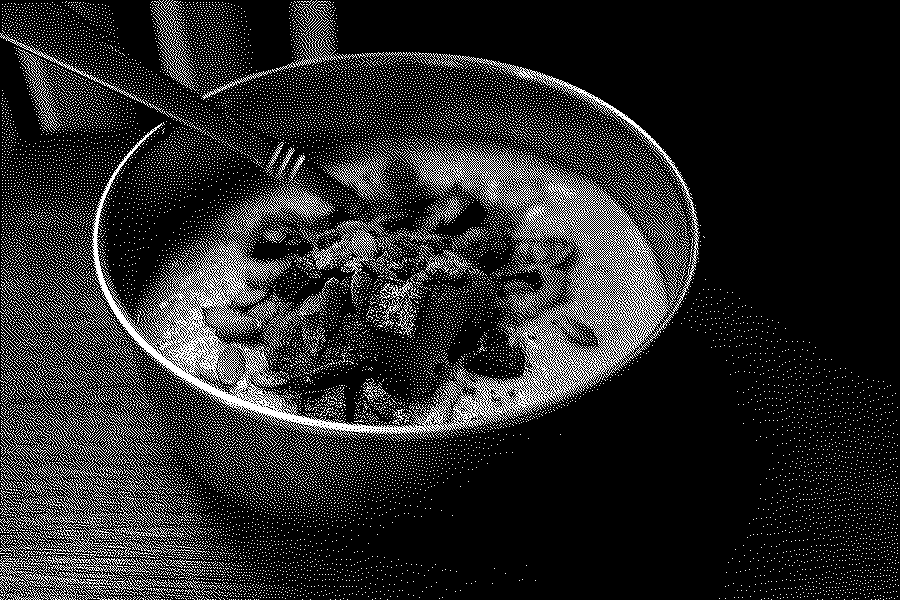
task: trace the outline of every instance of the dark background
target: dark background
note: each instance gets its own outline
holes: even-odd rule
[[[152,434],[153,422],[136,420],[112,449],[126,455],[151,447],[162,459],[100,467],[83,444],[107,427],[86,416],[73,442],[63,434],[25,439],[17,429],[24,423],[34,431],[85,410],[46,389],[64,380],[34,347],[37,338],[77,352],[56,330],[30,327],[45,305],[20,295],[101,302],[88,262],[69,265],[75,291],[61,291],[39,258],[34,239],[54,239],[52,257],[89,242],[88,230],[61,231],[65,217],[39,205],[48,197],[70,197],[73,214],[89,217],[94,199],[120,156],[158,119],[138,110],[134,126],[99,136],[29,136],[4,149],[4,475],[10,532],[3,539],[13,590],[97,590],[96,573],[132,577],[162,597],[167,587],[208,597],[397,597],[441,597],[488,591],[602,592],[623,588],[639,598],[675,588],[693,597],[884,598],[897,577],[884,571],[896,533],[896,444],[892,445],[894,316],[892,248],[888,244],[887,196],[878,185],[878,90],[858,67],[877,53],[856,38],[853,20],[813,27],[780,16],[777,26],[756,16],[692,22],[689,15],[648,15],[637,21],[571,11],[513,14],[476,9],[442,11],[439,17],[413,16],[408,7],[337,7],[337,52],[428,51],[478,56],[542,71],[589,91],[623,112],[652,136],[677,165],[696,202],[702,237],[698,273],[683,307],[659,340],[623,373],[570,407],[503,435],[505,449],[474,472],[433,489],[423,502],[368,517],[360,526],[324,531],[264,516],[232,503],[198,481]],[[256,70],[289,61],[283,23],[265,10],[249,8]],[[140,18],[122,19],[128,51],[153,67],[152,32]],[[111,540],[74,561],[69,541],[98,524],[77,514],[100,515]],[[97,335],[115,345],[100,362],[111,373],[128,354],[112,321]],[[44,556],[50,575],[29,571],[15,556]],[[81,487],[118,498],[128,481],[128,498],[99,507]],[[3,77],[11,108],[24,105],[14,77]],[[39,533],[41,511],[61,515],[59,528]],[[115,376],[123,389],[140,390],[139,382],[128,374]],[[93,320],[111,319],[107,310],[90,305]],[[119,392],[86,395],[102,405]],[[74,159],[53,159],[47,148],[62,149]],[[78,171],[78,159],[96,166],[96,174]],[[142,548],[137,561],[121,547]]]

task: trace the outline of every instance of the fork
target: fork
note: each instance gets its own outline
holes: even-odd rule
[[[307,163],[307,156],[296,147],[282,140],[272,139],[248,129],[172,78],[152,71],[127,55],[106,36],[71,10],[57,3],[3,3],[0,37],[21,49],[58,65],[82,77],[113,90],[143,104],[169,118],[193,129],[245,156],[271,176],[288,181],[295,179],[305,163],[314,171],[315,178],[330,177],[326,172]]]

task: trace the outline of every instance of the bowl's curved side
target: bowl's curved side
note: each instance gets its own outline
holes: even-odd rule
[[[247,161],[184,128],[160,125],[149,133],[127,154],[112,176],[99,203],[94,228],[94,262],[100,286],[117,319],[148,356],[147,373],[161,406],[178,426],[179,443],[205,480],[246,500],[308,509],[311,514],[339,514],[355,499],[426,486],[451,469],[462,468],[462,454],[476,459],[480,451],[462,453],[460,447],[476,433],[530,420],[569,401],[578,391],[498,420],[416,428],[371,427],[319,421],[280,413],[235,398],[179,370],[145,339],[136,323],[136,312],[149,275],[181,239],[164,231],[192,236],[206,207],[201,191],[261,176]],[[666,314],[642,345],[618,364],[623,366],[650,343],[671,319],[685,296],[696,266],[699,238],[696,213],[686,185],[671,160],[645,132],[618,111],[591,95],[556,79],[517,67],[472,58],[416,54],[377,54],[345,56],[293,65],[248,77],[217,90],[209,99],[253,128],[313,149],[380,136],[466,137],[505,144],[537,155],[600,183],[638,225],[656,256],[669,298]]]
[[[364,512],[376,505],[408,501],[421,495],[425,490],[466,467],[470,460],[477,461],[496,440],[463,436],[452,439],[411,437],[405,441],[367,436],[359,431],[343,435],[319,435],[305,428],[278,426],[265,414],[249,410],[229,410],[215,396],[199,392],[190,382],[168,376],[167,370],[148,358],[144,364],[146,380],[154,382],[155,410],[172,425],[167,431],[171,445],[185,457],[197,475],[217,489],[241,503],[261,511],[298,516],[310,522],[324,519],[329,522],[365,519]]]

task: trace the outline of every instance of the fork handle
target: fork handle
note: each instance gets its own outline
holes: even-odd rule
[[[197,94],[165,75],[151,71],[109,43],[95,30],[75,17],[67,8],[56,3],[3,3],[1,38],[30,53],[59,65],[81,76],[122,94],[145,105],[171,119],[194,129],[247,157],[269,173],[295,174],[306,157],[289,145],[269,140],[237,123],[230,116],[218,111]]]

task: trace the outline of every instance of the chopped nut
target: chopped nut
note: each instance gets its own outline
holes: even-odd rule
[[[373,237],[368,232],[358,230],[351,233],[348,240],[348,248],[353,257],[359,260],[368,260],[374,258],[378,251],[378,247]]]
[[[285,258],[272,261],[260,262],[251,263],[247,271],[246,278],[246,282],[249,287],[261,289],[268,289],[274,282],[286,272],[291,265],[291,261]]]
[[[223,383],[229,386],[234,386],[244,375],[246,371],[246,360],[243,353],[239,347],[233,344],[229,344],[224,347],[217,361],[217,375],[219,380]]]
[[[263,290],[252,288],[244,288],[233,295],[229,301],[229,307],[241,310],[247,310],[260,302],[267,296],[267,292]]]
[[[367,316],[369,322],[381,329],[411,337],[414,331],[417,312],[425,293],[425,287],[414,279],[401,284],[390,282],[384,283],[371,299]]]
[[[553,236],[546,239],[540,240],[533,240],[533,258],[535,263],[543,266],[554,267],[559,267],[569,263],[568,262],[576,251],[576,246],[569,240],[557,236]]]
[[[214,330],[217,336],[224,341],[244,341],[253,339],[259,334],[262,324],[258,319],[226,306],[204,307],[203,312],[204,323],[210,328]]]
[[[584,347],[595,347],[599,345],[599,341],[593,328],[585,323],[573,310],[565,310],[551,320],[555,324],[570,341]]]

